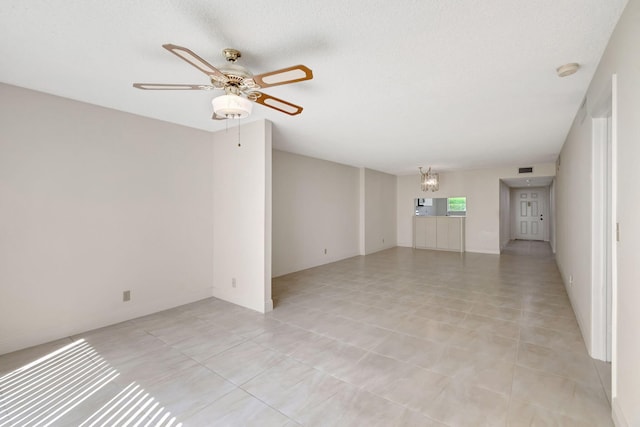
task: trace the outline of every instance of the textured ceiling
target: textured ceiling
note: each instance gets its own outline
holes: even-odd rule
[[[204,130],[224,130],[225,121],[211,121],[211,99],[221,92],[189,91],[143,91],[132,88],[133,82],[206,84],[208,78],[161,47],[165,42],[186,46],[216,66],[224,62],[221,51],[228,46],[243,51],[242,64],[256,74],[302,63],[312,68],[315,77],[311,81],[265,89],[267,93],[305,107],[304,113],[293,118],[256,104],[251,119],[266,118],[274,123],[274,148],[396,174],[416,173],[418,166],[433,166],[437,171],[554,162],[626,0],[412,0],[386,1],[376,0],[268,1],[104,0],[3,0],[0,9],[0,78],[2,82]],[[562,79],[557,77],[554,68],[570,61],[583,64],[578,74]]]

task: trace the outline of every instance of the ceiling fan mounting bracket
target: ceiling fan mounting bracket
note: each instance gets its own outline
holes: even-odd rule
[[[240,51],[231,48],[227,48],[223,50],[224,55],[227,61],[230,62],[234,63],[235,62],[242,56]]]

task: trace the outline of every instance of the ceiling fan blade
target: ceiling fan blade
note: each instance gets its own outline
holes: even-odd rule
[[[313,78],[312,70],[302,64],[294,66],[254,76],[253,79],[261,88],[265,88],[280,85],[298,82],[300,81],[309,80]]]
[[[187,48],[171,44],[164,44],[163,47],[201,71],[212,78],[225,82],[229,79],[220,71],[214,67],[202,58]]]
[[[303,108],[294,104],[288,102],[266,94],[261,92],[250,92],[255,95],[248,98],[252,100],[254,96],[258,96],[254,101],[265,106],[276,110],[292,116],[299,114],[303,111]]]
[[[203,85],[181,84],[167,84],[145,83],[134,83],[133,87],[144,90],[212,90],[216,87],[209,85]]]

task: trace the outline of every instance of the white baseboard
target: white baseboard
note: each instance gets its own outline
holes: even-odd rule
[[[265,300],[264,313],[267,313],[273,311],[273,307],[274,307],[273,303],[273,299],[270,299],[266,301]]]
[[[612,398],[612,417],[615,427],[630,427],[630,425],[627,421],[618,402],[617,398]]]
[[[340,254],[333,256],[324,255],[322,258],[308,259],[303,263],[299,265],[289,265],[285,267],[276,268],[274,269],[272,265],[271,277],[274,279],[289,274],[305,270],[327,264],[358,256],[362,256],[358,249],[356,252]]]
[[[500,255],[500,251],[498,250],[477,249],[471,248],[466,248],[465,252],[476,253],[483,254]]]

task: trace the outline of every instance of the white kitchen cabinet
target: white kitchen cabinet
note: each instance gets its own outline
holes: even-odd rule
[[[414,216],[414,247],[422,249],[434,249],[464,252],[465,230],[465,217],[453,216]]]

